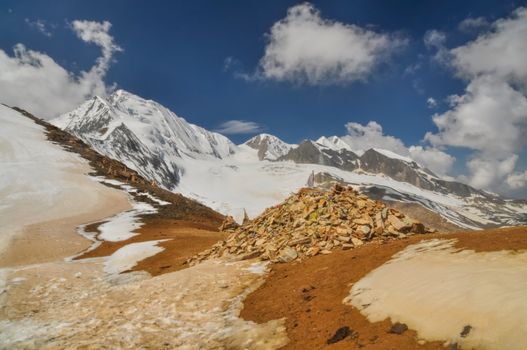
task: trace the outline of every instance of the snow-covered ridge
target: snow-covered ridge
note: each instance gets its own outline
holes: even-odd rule
[[[352,151],[351,147],[345,142],[340,138],[336,136],[332,136],[328,137],[323,136],[321,137],[315,141],[316,143],[330,149],[337,151],[344,149],[347,150]]]
[[[400,160],[409,163],[418,163],[409,157],[403,156],[396,153],[392,151],[384,149],[377,148],[374,148],[372,149],[379,153],[389,158]]]

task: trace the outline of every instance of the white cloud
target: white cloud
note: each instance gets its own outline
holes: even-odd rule
[[[44,53],[28,49],[22,44],[17,44],[13,50],[13,56],[9,56],[5,51],[0,50],[0,101],[9,105],[21,107],[42,118],[49,119],[72,109],[93,95],[106,95],[111,88],[105,85],[104,78],[109,67],[114,52],[122,50],[114,42],[112,37],[108,33],[112,24],[108,22],[74,21],[71,26],[79,38],[85,42],[97,44],[102,50],[102,55],[88,71],[82,71],[77,75],[68,71]]]
[[[219,133],[226,134],[246,134],[257,133],[262,131],[265,129],[259,124],[254,122],[241,120],[230,120],[221,124],[219,128],[215,131]]]
[[[51,30],[50,32],[49,26],[45,20],[39,19],[32,21],[27,18],[26,17],[25,21],[30,27],[35,29],[44,35],[48,37],[52,36]]]
[[[394,51],[406,44],[406,40],[393,35],[379,33],[351,24],[347,24],[322,18],[319,11],[310,3],[305,3],[288,8],[287,16],[273,25],[268,36],[268,41],[264,54],[259,63],[259,68],[256,76],[265,79],[320,85],[340,83],[347,83],[357,80],[363,80],[369,76],[376,65],[387,60]]]
[[[503,159],[497,159],[493,157],[487,158],[483,155],[478,155],[468,161],[467,166],[470,172],[470,176],[469,180],[471,185],[477,188],[490,189],[503,189],[502,187],[504,179],[508,177],[514,170],[518,157],[517,155],[512,155]]]
[[[527,186],[527,170],[523,172],[513,173],[507,176],[506,182],[511,189],[515,190],[523,188]]]
[[[346,128],[349,134],[342,138],[345,142],[349,144],[353,150],[360,151],[364,151],[373,148],[380,148],[389,150],[402,155],[407,155],[408,151],[401,140],[395,137],[384,134],[381,125],[374,121],[370,121],[366,126],[359,123],[351,122],[347,123]]]
[[[436,99],[432,98],[434,97],[429,97],[426,102],[429,109],[430,108],[436,108],[438,104],[436,100]]]
[[[503,192],[525,185],[521,173],[515,169],[519,153],[523,151],[527,145],[527,53],[527,8],[517,8],[509,18],[500,19],[491,24],[489,31],[481,34],[473,41],[448,51],[450,59],[449,65],[454,69],[457,75],[468,82],[465,91],[462,95],[453,95],[448,98],[451,109],[441,114],[434,114],[433,120],[438,129],[438,133],[427,133],[425,139],[435,146],[451,146],[474,150],[466,166],[469,172],[468,181],[472,186]]]
[[[527,98],[504,82],[491,76],[481,76],[470,82],[462,96],[452,96],[448,99],[453,104],[453,108],[442,114],[435,114],[432,119],[440,131],[436,134],[427,133],[425,139],[436,145],[444,145],[468,148],[491,155],[501,156],[515,152],[523,148],[527,142]]]
[[[414,146],[406,147],[400,139],[389,135],[385,135],[381,125],[374,121],[370,121],[367,125],[362,125],[358,123],[350,122],[346,124],[348,135],[342,137],[343,141],[350,145],[352,149],[360,153],[371,148],[379,148],[389,150],[403,156],[408,156],[423,166],[429,169],[438,175],[444,177],[450,172],[455,161],[454,157],[436,148],[430,147]]]
[[[514,11],[510,18],[502,19],[498,20],[492,24],[491,31],[482,34],[475,40],[467,44],[451,50],[453,58],[452,64],[457,70],[459,75],[467,79],[471,79],[483,74],[495,76],[515,84],[519,84],[525,89],[527,89],[527,8],[521,7]]]
[[[474,17],[468,17],[459,23],[458,28],[459,31],[466,33],[473,33],[479,31],[488,27],[489,23],[486,18],[482,17],[472,18]]]
[[[436,148],[430,147],[414,146],[410,146],[409,149],[410,157],[418,163],[423,165],[430,170],[439,176],[444,177],[448,176],[455,162],[456,158],[448,154],[443,151]]]

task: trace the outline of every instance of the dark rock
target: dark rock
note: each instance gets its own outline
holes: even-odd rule
[[[333,344],[338,342],[353,334],[353,332],[348,326],[344,326],[344,327],[339,328],[336,332],[331,338],[327,340],[327,344]]]
[[[471,330],[472,330],[472,326],[468,325],[465,325],[461,333],[460,332],[460,336],[464,338],[467,337]]]
[[[389,333],[398,334],[398,335],[403,334],[406,330],[407,332],[408,328],[406,324],[397,322],[390,328]]]

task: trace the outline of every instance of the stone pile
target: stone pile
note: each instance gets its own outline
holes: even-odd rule
[[[321,254],[328,254],[334,249],[351,249],[367,242],[403,238],[409,235],[432,232],[421,223],[411,219],[394,209],[387,208],[383,202],[369,199],[366,195],[360,194],[349,187],[335,185],[329,190],[314,188],[304,188],[278,205],[267,209],[258,217],[239,226],[229,216],[222,225],[220,230],[231,233],[227,239],[219,242],[206,251],[195,256],[188,261],[191,265],[206,259],[231,256],[241,259],[253,258],[257,257],[274,262],[285,262]]]

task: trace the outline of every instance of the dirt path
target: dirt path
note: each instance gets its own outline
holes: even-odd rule
[[[373,245],[366,245],[350,251],[338,251],[329,255],[317,256],[304,262],[274,265],[269,277],[263,285],[246,299],[241,315],[245,319],[260,322],[286,317],[287,332],[291,342],[283,349],[320,349],[324,348],[339,349],[361,348],[372,349],[444,349],[442,342],[418,344],[415,331],[408,331],[400,335],[387,333],[392,323],[388,320],[371,323],[356,309],[343,303],[343,299],[349,295],[351,286],[371,271],[385,263],[395,254],[411,244],[415,244],[426,237],[414,236],[402,241],[393,241],[381,246]],[[527,249],[527,227],[522,227],[481,232],[467,232],[444,235],[426,235],[427,239],[436,238],[457,239],[456,248],[473,249],[477,251],[487,251]],[[337,329],[347,326],[359,335],[350,337],[329,346],[326,341],[334,335]]]

